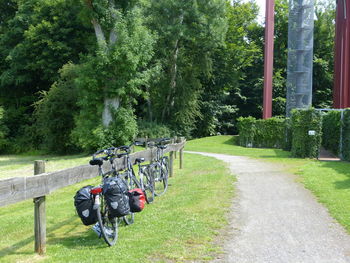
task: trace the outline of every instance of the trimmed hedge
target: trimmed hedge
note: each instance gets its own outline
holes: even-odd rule
[[[256,128],[255,123],[256,125],[256,120],[254,117],[248,116],[250,117],[239,117],[237,120],[237,125],[239,133],[239,145],[246,147],[252,147],[253,145],[254,137],[256,132]]]
[[[284,143],[285,123],[285,119],[280,117],[274,117],[266,120],[260,119],[256,120],[255,118],[251,117],[239,117],[238,120],[239,140],[240,146],[251,147],[281,148]]]
[[[317,158],[319,154],[319,149],[321,144],[322,132],[322,116],[320,112],[313,109],[303,110],[298,110],[294,109],[296,110],[292,110],[291,122],[292,136],[292,143],[291,152],[293,157],[310,158]],[[308,130],[313,130],[317,133],[314,135],[308,135]]]
[[[342,131],[342,159],[348,161],[350,161],[350,109],[346,109],[343,114]]]
[[[339,153],[340,136],[341,122],[341,112],[337,111],[331,111],[324,115],[323,114],[322,127],[322,145],[325,149],[329,150],[335,154],[336,155],[340,154]]]

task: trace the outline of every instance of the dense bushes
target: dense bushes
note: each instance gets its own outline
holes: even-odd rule
[[[341,112],[339,111],[331,111],[324,115],[323,114],[322,127],[322,146],[326,149],[331,151],[338,156],[339,152],[340,137],[341,121]]]
[[[54,83],[48,92],[42,92],[43,96],[36,104],[36,109],[34,113],[36,121],[37,136],[39,136],[40,148],[50,152],[59,153],[67,153],[77,148],[71,141],[71,132],[74,127],[74,115],[78,108],[76,104],[77,100],[77,90],[74,84],[74,80],[76,76],[75,66],[72,64],[67,64],[60,70],[60,80]]]
[[[141,120],[139,121],[138,122],[138,133],[137,137],[142,138],[148,137],[149,138],[157,138],[168,137],[172,137],[173,134],[169,128],[165,125],[160,124],[153,122],[149,122]]]
[[[303,158],[307,157],[312,158],[317,158],[319,153],[322,135],[322,117],[320,112],[313,109],[309,109],[307,110],[293,110],[291,119],[292,139],[292,145],[291,152],[293,157],[301,157]],[[308,135],[308,132],[311,130],[315,131],[315,135]]]
[[[342,129],[342,156],[343,160],[350,161],[350,109],[346,109],[343,114]]]
[[[239,140],[240,146],[253,147],[262,147],[277,148],[281,148],[284,142],[285,124],[285,118],[275,117],[264,120],[257,120],[252,117],[245,117],[247,118],[239,117],[238,120]]]
[[[4,125],[3,120],[4,115],[4,111],[2,107],[0,107],[0,152],[4,151],[6,145],[7,139],[6,141],[6,136],[8,132],[8,130],[6,126]]]
[[[307,110],[293,110],[291,119],[286,119],[279,117],[275,117],[264,120],[257,120],[252,117],[245,118],[241,117],[238,119],[239,139],[239,145],[247,147],[262,147],[290,149],[293,157],[302,157],[317,158],[318,156],[321,141],[322,131],[322,118],[321,113],[312,109]],[[315,130],[315,135],[309,135],[310,130]],[[349,122],[349,135],[350,133],[350,120]]]

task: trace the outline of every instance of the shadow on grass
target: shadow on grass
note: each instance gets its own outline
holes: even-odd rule
[[[238,147],[238,137],[239,136],[236,135],[232,136],[227,140],[223,142],[223,144],[232,145],[237,145]]]
[[[98,239],[97,235],[90,229],[88,229],[84,232],[76,235],[72,235],[68,236],[74,229],[81,225],[74,225],[70,229],[66,231],[67,236],[60,238],[56,238],[54,232],[60,228],[72,223],[72,221],[76,219],[76,216],[72,216],[65,220],[51,226],[47,228],[47,245],[54,244],[61,244],[70,248],[88,246],[94,245],[103,247],[104,242]],[[0,249],[0,258],[9,255],[30,255],[34,254],[34,235],[29,236],[29,237],[7,247]],[[33,243],[33,252],[25,251],[17,251],[29,244]],[[84,242],[81,242],[82,238],[84,238]]]
[[[350,164],[349,162],[341,161],[320,161],[321,165],[319,165],[323,168],[332,169],[337,173],[346,177],[348,178],[346,180],[338,181],[334,182],[335,189],[350,189]]]

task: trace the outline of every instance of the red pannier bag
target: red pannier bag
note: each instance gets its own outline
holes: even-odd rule
[[[129,191],[129,197],[130,211],[133,212],[141,212],[144,208],[146,200],[145,194],[144,193],[141,189],[137,188],[136,188]]]

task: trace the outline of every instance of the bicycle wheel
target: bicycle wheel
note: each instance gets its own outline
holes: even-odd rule
[[[143,185],[144,191],[146,198],[146,202],[149,204],[153,202],[155,194],[154,189],[155,191],[154,180],[152,175],[149,171],[149,166],[147,170],[146,168],[143,172]]]
[[[101,200],[101,204],[97,209],[97,216],[100,229],[102,236],[107,244],[112,247],[116,242],[118,237],[118,227],[117,218],[110,218],[108,214],[108,208],[106,204]],[[101,199],[103,198],[101,195]]]
[[[134,223],[134,219],[135,217],[134,213],[130,212],[130,214],[123,217],[123,220],[126,225],[130,225]],[[126,177],[127,183],[129,190],[133,189],[134,187],[134,183],[132,179],[128,174]]]
[[[155,163],[152,170],[152,174],[154,178],[155,183],[155,187],[154,191],[156,196],[160,196],[164,194],[166,192],[168,184],[167,173],[167,167],[162,165],[161,163]]]

